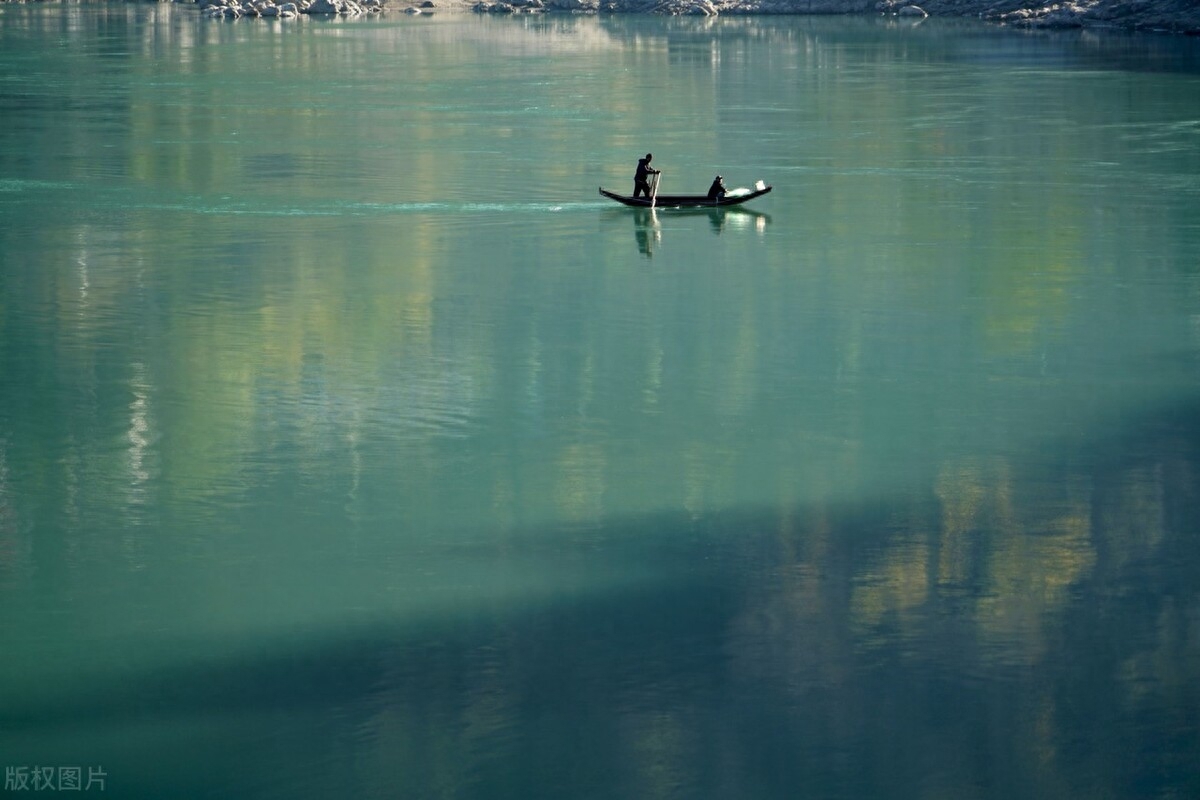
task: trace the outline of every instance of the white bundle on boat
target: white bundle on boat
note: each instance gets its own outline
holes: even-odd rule
[[[733,189],[726,192],[725,197],[738,197],[747,195],[753,192],[760,192],[767,188],[764,180],[758,180],[755,185],[753,190],[743,187]]]

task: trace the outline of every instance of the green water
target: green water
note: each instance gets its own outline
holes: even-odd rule
[[[34,792],[34,768],[79,769],[88,794],[136,798],[264,797],[1169,798],[1200,792],[1200,92],[1200,43],[1186,38],[1095,33],[1028,34],[950,20],[898,26],[879,19],[399,16],[352,21],[218,22],[171,4],[0,5],[0,759],[11,795]],[[730,212],[639,212],[602,200],[597,186],[630,192],[635,159],[652,149],[667,193],[702,192],[718,171],[731,188],[767,181],[773,193]]]

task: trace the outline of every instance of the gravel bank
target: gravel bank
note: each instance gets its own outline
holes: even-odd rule
[[[926,16],[974,17],[1005,24],[1027,27],[1060,28],[1103,27],[1200,35],[1200,0],[1084,0],[1031,5],[1028,0],[483,0],[432,0],[434,8],[465,7],[481,12],[518,13],[533,11],[640,13],[683,15],[756,14],[892,14],[920,18]]]
[[[285,10],[268,12],[265,16],[298,16],[302,14],[361,14],[386,10],[414,14],[456,10],[483,13],[648,13],[670,15],[773,14],[824,15],[846,14],[895,15],[919,19],[927,16],[972,17],[1013,26],[1047,28],[1102,27],[1200,36],[1200,0],[1077,0],[1031,4],[1030,0],[411,0],[298,0],[275,6],[274,0],[179,0],[207,7],[233,9],[261,17],[261,7],[272,6]],[[24,2],[28,0],[0,0],[0,4]]]

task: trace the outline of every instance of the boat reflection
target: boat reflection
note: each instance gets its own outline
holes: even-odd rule
[[[639,209],[634,212],[635,230],[635,237],[639,252],[648,258],[652,258],[654,249],[661,241],[661,227],[656,209]]]
[[[760,234],[764,232],[771,219],[769,214],[740,207],[703,209],[704,213],[708,215],[714,233],[721,233],[727,227],[736,230],[751,230]]]
[[[662,242],[662,221],[664,217],[676,218],[705,216],[709,218],[710,227],[713,233],[719,235],[727,229],[741,231],[752,230],[761,235],[772,220],[769,214],[739,207],[727,207],[725,208],[709,208],[635,209],[633,213],[635,228],[635,239],[640,253],[648,258],[653,257],[654,248]]]

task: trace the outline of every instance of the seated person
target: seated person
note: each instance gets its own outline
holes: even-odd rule
[[[711,200],[719,200],[725,197],[726,191],[726,187],[724,186],[722,176],[717,175],[710,187],[707,194],[707,198]]]

